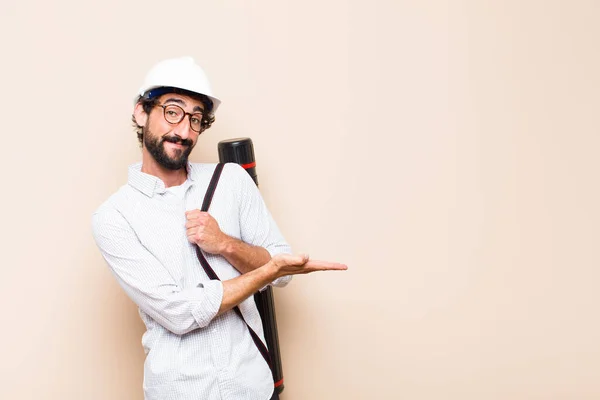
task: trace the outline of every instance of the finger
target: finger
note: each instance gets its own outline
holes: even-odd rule
[[[203,221],[205,221],[210,219],[213,217],[207,212],[199,212],[197,218]]]
[[[189,236],[187,237],[194,236],[197,234],[197,229],[193,228],[190,228],[186,230],[186,235]]]
[[[196,210],[187,211],[185,212],[186,218],[191,219],[193,219],[198,218],[201,212],[201,211],[196,209]]]
[[[186,229],[197,227],[199,227],[201,224],[202,223],[196,220],[189,220],[185,225]]]
[[[325,270],[346,270],[348,269],[347,265],[335,262],[331,262],[314,260],[309,260],[305,265],[306,268],[311,269],[324,271]]]
[[[298,265],[302,265],[306,263],[309,259],[307,255],[302,255],[282,254],[278,254],[273,259],[277,264],[282,266],[287,265],[291,266]]]

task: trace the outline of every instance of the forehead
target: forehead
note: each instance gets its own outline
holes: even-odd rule
[[[189,96],[173,93],[167,93],[159,97],[159,104],[175,104],[181,106],[185,110],[189,112],[194,112],[201,111],[205,108],[202,102]]]

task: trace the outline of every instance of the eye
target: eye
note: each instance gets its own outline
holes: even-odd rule
[[[201,118],[194,116],[191,119],[191,123],[196,125],[200,125],[201,121]]]

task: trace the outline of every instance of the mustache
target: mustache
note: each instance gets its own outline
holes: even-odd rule
[[[182,139],[181,137],[177,136],[166,136],[162,138],[163,142],[168,142],[176,144],[180,144],[184,146],[190,146],[193,144],[192,140],[188,139]]]

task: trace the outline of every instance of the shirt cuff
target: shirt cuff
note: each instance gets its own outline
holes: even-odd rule
[[[290,246],[286,244],[287,245],[275,246],[270,246],[265,249],[269,252],[271,258],[278,254],[291,254],[291,250]],[[258,291],[263,292],[268,286],[283,287],[287,285],[292,279],[292,275],[288,275],[276,279],[269,284],[263,287]]]
[[[221,305],[223,296],[223,285],[221,281],[217,280],[212,280],[199,283],[195,289],[193,289],[192,301],[197,300],[196,304],[192,309],[192,314],[200,328],[206,327],[217,314]]]

